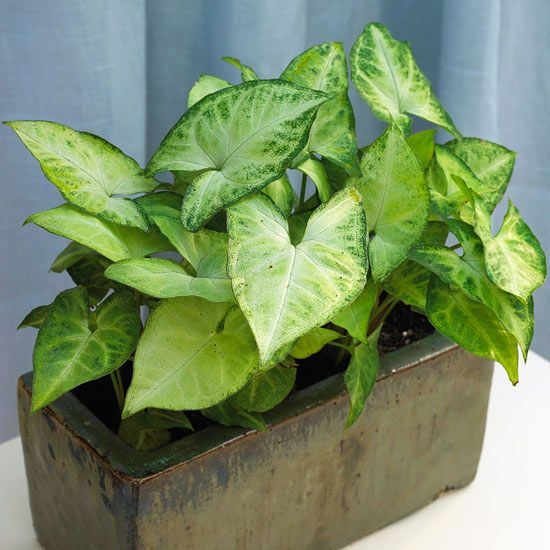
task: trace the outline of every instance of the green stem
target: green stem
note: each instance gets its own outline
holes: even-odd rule
[[[340,348],[347,351],[351,353],[350,346],[343,343],[341,343],[333,341],[334,342],[328,342],[328,346],[329,345]]]
[[[117,401],[120,411],[122,412],[124,406],[125,396],[124,388],[121,376],[119,369],[118,369],[110,373],[110,376]]]
[[[305,201],[305,197],[307,181],[307,175],[304,173],[302,176],[301,184],[299,201],[298,210],[302,207]]]
[[[379,306],[374,315],[369,325],[367,333],[368,336],[374,332],[380,326],[381,326],[397,303],[400,302],[398,298],[394,296],[388,295],[382,302]]]

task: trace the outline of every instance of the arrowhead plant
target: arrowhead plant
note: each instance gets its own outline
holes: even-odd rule
[[[369,23],[347,56],[341,43],[329,42],[314,46],[292,60],[280,76],[266,80],[234,57],[223,58],[240,71],[241,84],[202,74],[189,92],[187,110],[166,136],[145,168],[104,139],[54,122],[7,121],[67,202],[30,216],[26,221],[71,241],[53,262],[52,272],[68,272],[75,284],[48,304],[32,309],[19,326],[39,328],[33,357],[34,377],[32,412],[36,412],[76,386],[109,375],[121,413],[120,436],[137,449],[150,449],[169,442],[171,428],[194,429],[185,412],[198,411],[212,421],[255,429],[268,429],[263,413],[278,405],[293,391],[300,362],[328,347],[336,348],[350,396],[349,426],[359,417],[376,382],[379,364],[378,338],[391,311],[400,301],[423,313],[437,330],[474,354],[501,363],[513,385],[518,382],[518,348],[526,358],[534,332],[533,294],[546,277],[546,258],[538,240],[511,201],[499,231],[492,233],[491,214],[504,196],[514,167],[515,154],[503,146],[473,137],[463,137],[416,62],[410,45],[396,40],[382,24]],[[388,125],[373,143],[358,147],[353,109],[348,97],[350,80],[376,116]],[[413,133],[413,117],[421,117],[435,128]],[[131,362],[132,382],[126,387],[120,369]],[[296,194],[288,178],[293,172],[301,177],[301,187]],[[434,142],[438,127],[450,134],[448,142]],[[169,172],[171,182],[157,180],[157,174]]]

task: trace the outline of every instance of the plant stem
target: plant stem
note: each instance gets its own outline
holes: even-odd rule
[[[388,295],[382,302],[379,306],[374,315],[369,325],[368,332],[367,336],[371,334],[380,326],[381,326],[389,314],[395,306],[399,302],[398,298],[394,296]]]
[[[121,412],[122,412],[124,405],[125,397],[125,393],[123,384],[121,376],[119,369],[118,369],[110,373],[110,375],[114,390],[118,405]]]
[[[298,210],[300,210],[303,205],[305,201],[305,197],[307,181],[307,175],[304,173],[302,176],[301,184],[299,201]]]

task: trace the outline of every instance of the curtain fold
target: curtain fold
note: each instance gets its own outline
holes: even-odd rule
[[[550,251],[550,225],[546,220],[550,202],[546,164],[548,153],[546,127],[550,121],[550,3],[546,0],[427,1],[403,0],[217,0],[108,0],[28,2],[17,0],[0,0],[0,119],[50,119],[102,135],[144,164],[185,109],[188,90],[201,73],[214,74],[237,83],[239,72],[221,60],[222,55],[234,56],[255,68],[261,77],[276,77],[296,54],[315,44],[329,40],[342,40],[347,50],[369,20],[385,22],[397,38],[411,41],[417,60],[464,134],[484,137],[504,144],[518,152],[517,170],[509,192],[528,221]],[[39,167],[7,127],[0,127],[0,165],[2,172],[2,205],[6,205],[1,220],[0,252],[4,262],[0,277],[0,352],[4,363],[0,371],[0,441],[17,434],[14,385],[17,375],[31,368],[32,343],[36,333],[30,329],[15,333],[15,325],[34,306],[51,302],[58,291],[71,285],[66,276],[48,273],[49,263],[64,246],[63,240],[34,227],[18,228],[30,213],[52,207],[62,202],[57,191],[41,174]],[[383,127],[353,90],[349,90],[355,109],[359,141],[364,144],[374,139]],[[534,349],[550,357],[550,315],[544,305],[549,302],[550,292],[547,287],[538,292],[537,327]]]

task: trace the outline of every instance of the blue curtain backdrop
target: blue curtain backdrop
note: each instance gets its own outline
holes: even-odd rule
[[[397,38],[411,40],[419,64],[432,81],[439,96],[465,135],[474,135],[500,142],[518,152],[517,168],[509,193],[542,241],[546,250],[550,250],[550,194],[548,177],[550,158],[547,131],[550,121],[550,2],[546,0],[416,0],[91,0],[0,0],[0,119],[49,119],[102,135],[144,164],[165,134],[185,109],[187,92],[200,73],[211,73],[236,82],[237,72],[219,59],[230,54],[253,66],[262,78],[277,76],[293,56],[310,46],[326,40],[341,40],[348,49],[367,21],[376,20],[386,23]],[[7,127],[0,127],[1,218],[0,257],[2,262],[0,290],[0,441],[16,434],[15,383],[19,374],[30,369],[34,330],[15,332],[15,326],[31,307],[51,302],[58,291],[71,285],[66,276],[47,272],[51,261],[64,245],[64,241],[30,225],[20,230],[20,224],[29,214],[61,203],[58,192],[43,176],[37,164]],[[537,292],[537,330],[533,349],[550,357],[549,287]],[[375,137],[382,127],[352,92],[360,141],[364,144]]]

